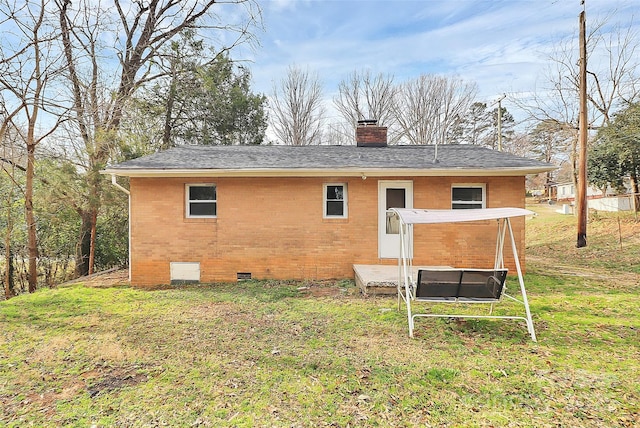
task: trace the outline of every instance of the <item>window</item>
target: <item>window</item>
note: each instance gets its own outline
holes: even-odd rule
[[[213,184],[199,184],[195,185],[186,185],[186,196],[187,200],[186,207],[186,216],[189,218],[203,218],[216,217],[217,213],[217,195],[216,186]]]
[[[398,235],[400,232],[400,225],[398,217],[393,213],[389,211],[392,208],[406,208],[406,188],[386,188],[386,233]]]
[[[470,209],[485,208],[486,204],[485,191],[485,185],[454,185],[452,188],[452,209]]]
[[[347,218],[347,189],[346,184],[324,184],[324,209],[323,216],[326,218]]]

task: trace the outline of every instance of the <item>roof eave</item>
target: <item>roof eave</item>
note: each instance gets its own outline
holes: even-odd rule
[[[522,176],[552,171],[555,167],[540,166],[542,167],[516,167],[494,168],[437,168],[421,169],[395,168],[366,168],[308,169],[302,168],[280,169],[147,169],[137,168],[133,169],[111,168],[105,169],[100,173],[125,177],[146,177],[150,178],[171,177],[307,177],[346,176],[394,177],[411,176]]]

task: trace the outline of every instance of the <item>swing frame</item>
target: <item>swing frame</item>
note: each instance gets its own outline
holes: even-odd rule
[[[414,338],[415,319],[420,317],[453,318],[479,318],[520,320],[526,322],[528,332],[533,342],[537,341],[528,300],[521,267],[510,218],[531,215],[535,214],[531,211],[520,208],[496,208],[453,210],[436,210],[397,208],[391,208],[390,211],[398,218],[400,226],[400,251],[398,259],[398,309],[400,309],[401,301],[405,301],[409,330],[409,336]],[[471,296],[458,295],[444,296],[419,296],[417,292],[417,283],[413,276],[414,272],[413,261],[413,225],[426,224],[466,222],[468,221],[496,220],[498,226],[495,258],[493,270],[505,270],[504,253],[505,240],[508,232],[518,278],[519,287],[521,295],[519,299],[506,293],[506,285],[502,284],[500,295],[489,298],[475,298]],[[488,315],[477,315],[442,313],[428,313],[414,312],[412,302],[443,303],[483,303],[490,304],[490,310]],[[521,304],[524,308],[526,315],[492,315],[493,305],[501,300],[502,296]],[[487,271],[487,269],[472,269],[446,268],[432,269],[418,269],[416,277],[420,275],[420,271],[427,272],[439,271],[443,272],[478,271]]]

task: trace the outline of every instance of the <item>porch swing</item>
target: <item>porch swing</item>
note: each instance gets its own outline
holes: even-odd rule
[[[512,228],[510,218],[535,214],[529,210],[518,208],[499,208],[452,210],[434,210],[399,208],[389,209],[399,221],[400,243],[400,251],[398,259],[398,267],[399,271],[397,289],[399,310],[402,300],[406,305],[410,338],[414,337],[415,319],[420,317],[502,319],[520,320],[526,322],[528,332],[534,342],[537,341]],[[498,227],[494,267],[489,269],[437,267],[433,268],[413,267],[412,241],[414,225],[427,224],[469,222],[496,219]],[[451,313],[420,313],[414,312],[413,304],[417,302],[426,303],[483,303],[491,305],[488,315],[459,314]],[[505,284],[508,271],[504,263],[504,248],[507,231],[508,231],[520,289],[520,299],[507,294]],[[525,315],[493,315],[493,305],[504,298],[510,299],[524,306]]]

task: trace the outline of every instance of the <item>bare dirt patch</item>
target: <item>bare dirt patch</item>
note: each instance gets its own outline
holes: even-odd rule
[[[303,286],[296,288],[300,293],[312,297],[340,297],[355,295],[358,291],[354,286],[344,286],[334,281],[313,281],[305,283]]]
[[[130,285],[128,273],[128,269],[110,269],[105,271],[96,273],[88,276],[81,277],[65,283],[61,285],[66,285],[80,283],[88,287],[93,287],[106,288],[110,287]]]
[[[561,264],[555,261],[542,256],[537,256],[527,255],[527,261],[541,270],[554,273],[554,274],[565,277],[575,277],[589,279],[602,282],[615,289],[619,288],[640,287],[640,278],[635,272],[624,272],[601,268],[590,267],[583,267]]]
[[[103,392],[109,392],[129,386],[134,386],[149,379],[146,374],[139,373],[135,367],[116,367],[105,371],[93,371],[85,375],[90,384],[87,388],[87,391],[92,398]],[[93,381],[88,380],[93,378]]]
[[[14,417],[28,409],[34,409],[48,417],[53,417],[57,412],[56,405],[59,400],[72,400],[86,392],[92,399],[103,392],[111,392],[123,388],[137,385],[148,380],[147,374],[140,373],[141,366],[100,366],[63,381],[57,375],[49,374],[45,376],[49,382],[61,381],[61,384],[41,392],[27,392],[22,400],[16,401],[14,396],[0,396],[0,404],[4,409],[5,413]]]

